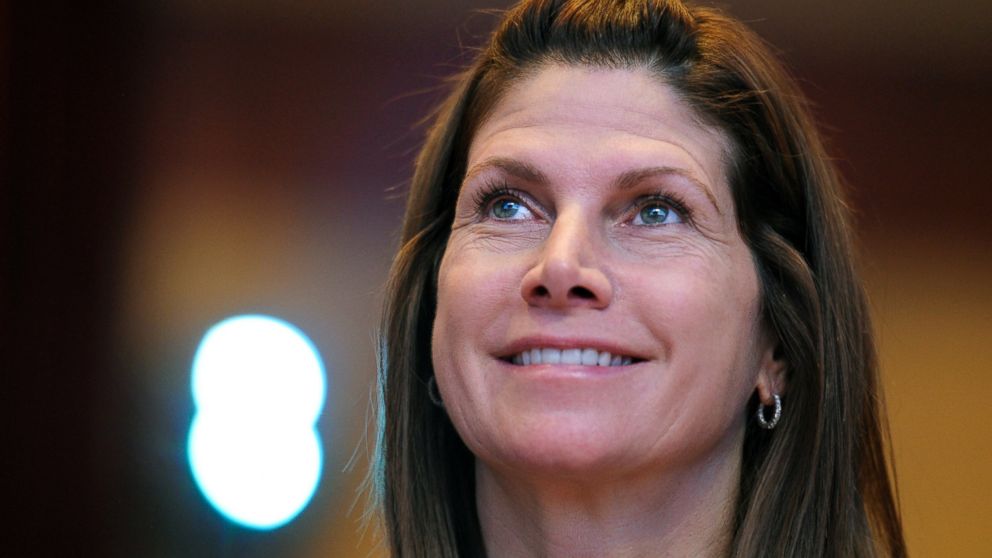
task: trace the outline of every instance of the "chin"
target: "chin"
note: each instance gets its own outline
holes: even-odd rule
[[[615,425],[609,425],[579,417],[560,413],[556,416],[534,417],[530,420],[520,420],[512,430],[505,430],[506,435],[483,448],[473,449],[480,460],[495,468],[511,470],[521,473],[540,476],[552,475],[561,478],[573,477],[577,480],[621,473],[634,467],[645,459],[646,455],[637,455],[631,450],[639,448],[642,452],[645,445],[618,435],[622,430]]]

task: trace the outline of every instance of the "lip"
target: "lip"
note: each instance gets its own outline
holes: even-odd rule
[[[552,348],[562,350],[580,348],[591,348],[601,352],[608,352],[614,355],[619,355],[631,357],[634,364],[648,360],[647,356],[631,348],[619,343],[597,338],[575,337],[528,336],[515,339],[493,355],[501,360],[506,361],[522,351],[537,348]]]

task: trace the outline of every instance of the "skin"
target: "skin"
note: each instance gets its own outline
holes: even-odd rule
[[[759,285],[752,258],[739,233],[725,169],[728,141],[717,131],[701,126],[669,87],[643,69],[611,69],[549,65],[511,87],[473,139],[449,242],[439,270],[437,311],[432,346],[435,372],[446,410],[463,440],[476,456],[477,503],[485,541],[491,556],[717,556],[726,554],[737,491],[747,401],[755,390],[766,404],[780,391],[783,365],[774,358],[774,343],[760,319]],[[554,364],[518,365],[507,360],[522,349],[536,347],[590,347],[633,356],[629,366],[611,367]],[[495,184],[510,190],[501,197],[483,196]],[[668,196],[680,201],[684,210],[668,203]]]

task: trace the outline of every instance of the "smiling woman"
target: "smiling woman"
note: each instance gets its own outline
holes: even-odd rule
[[[720,135],[694,124],[670,90],[641,69],[622,70],[551,65],[511,88],[476,134],[468,155],[469,174],[460,189],[450,236],[439,270],[432,350],[435,373],[452,422],[479,464],[477,484],[480,506],[501,495],[490,494],[492,469],[515,470],[529,486],[520,493],[539,498],[550,489],[558,506],[569,492],[582,499],[611,481],[643,498],[652,493],[668,503],[683,499],[691,517],[728,522],[729,506],[713,506],[709,493],[733,485],[739,460],[714,453],[739,454],[745,405],[756,384],[768,402],[779,388],[781,367],[759,322],[758,280],[750,254],[737,229],[730,190],[723,171]],[[721,471],[691,481],[672,473],[697,460],[721,463]],[[525,179],[485,160],[517,160],[536,171]],[[657,165],[674,171],[661,173],[643,172]],[[626,502],[625,510],[638,515],[644,512]],[[600,357],[619,364],[600,368]],[[703,192],[716,191],[717,206]]]
[[[873,344],[860,283],[854,272],[840,185],[795,88],[752,33],[716,11],[660,1],[534,1],[514,7],[439,112],[417,164],[384,316],[381,382],[384,421],[376,475],[391,549],[396,556],[871,556],[905,554],[886,469]]]

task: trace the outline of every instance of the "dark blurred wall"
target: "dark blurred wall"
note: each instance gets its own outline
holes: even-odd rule
[[[4,506],[8,522],[1,553],[10,556],[48,555],[49,549],[73,552],[95,548],[108,533],[104,519],[114,514],[113,496],[98,489],[96,479],[115,474],[119,457],[107,459],[97,450],[110,441],[94,430],[94,411],[121,392],[111,374],[115,344],[111,329],[118,302],[120,235],[126,209],[134,193],[136,92],[133,79],[141,35],[136,14],[124,7],[112,9],[102,3],[45,6],[19,1],[3,8],[4,73],[3,84],[4,117],[3,244],[4,450]]]
[[[402,195],[422,129],[416,125],[443,93],[443,78],[465,64],[464,46],[476,45],[495,17],[472,10],[507,4],[448,1],[377,4],[347,1],[279,3],[218,1],[41,7],[21,2],[6,7],[1,61],[4,65],[3,252],[5,379],[5,479],[9,501],[21,506],[7,555],[190,556],[367,556],[376,533],[360,533],[368,391],[373,375],[372,332],[402,209]],[[778,47],[810,96],[850,186],[880,341],[907,534],[914,555],[982,556],[989,544],[984,518],[992,511],[992,378],[987,347],[992,331],[992,184],[984,165],[991,154],[992,14],[985,1],[911,7],[889,2],[820,5],[764,0],[728,6]],[[233,527],[209,508],[191,481],[184,451],[190,417],[189,366],[199,338],[211,323],[240,312],[266,312],[285,318],[306,330],[323,354],[329,371],[328,403],[318,424],[327,454],[324,474],[312,504],[292,524],[267,534]]]

